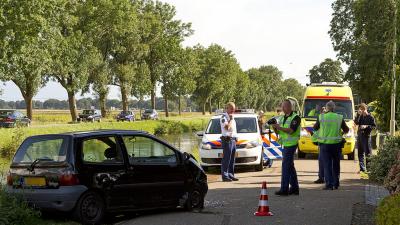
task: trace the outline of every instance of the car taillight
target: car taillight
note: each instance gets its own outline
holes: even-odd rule
[[[13,122],[14,120],[14,119],[7,117],[6,119],[5,117],[5,122]]]
[[[13,184],[13,180],[11,174],[8,174],[7,177],[7,185],[12,186]]]
[[[77,185],[79,184],[79,180],[77,175],[75,174],[64,174],[59,177],[59,185],[62,186],[70,186]]]

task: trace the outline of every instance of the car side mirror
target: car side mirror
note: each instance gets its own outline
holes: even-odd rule
[[[199,131],[195,133],[197,134],[196,135],[199,137],[203,137],[204,135],[204,131]]]

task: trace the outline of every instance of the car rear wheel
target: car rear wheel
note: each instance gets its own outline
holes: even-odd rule
[[[84,193],[79,200],[76,206],[74,211],[74,215],[75,219],[76,219],[83,224],[101,224],[105,214],[105,204],[103,200],[100,195],[95,192],[90,191],[85,193]]]
[[[98,122],[101,122],[101,118],[100,119],[99,117]]]

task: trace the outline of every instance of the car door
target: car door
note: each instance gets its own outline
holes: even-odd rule
[[[78,145],[79,149],[77,155],[80,159],[80,164],[79,169],[80,179],[84,184],[90,188],[99,189],[104,195],[107,206],[110,209],[118,209],[131,208],[131,201],[129,191],[129,184],[126,169],[127,167],[125,153],[124,155],[117,136],[111,135],[103,135],[101,136],[95,136],[82,139]]]
[[[128,172],[131,185],[131,193],[137,208],[151,208],[163,206],[169,206],[178,205],[178,201],[183,195],[185,191],[184,185],[185,179],[184,166],[179,152],[154,137],[143,135],[124,135],[122,139],[128,155],[129,160],[129,165]]]

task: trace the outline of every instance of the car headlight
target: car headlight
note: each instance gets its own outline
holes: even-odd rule
[[[304,128],[302,128],[300,132],[300,136],[303,137],[310,137],[311,136],[309,132]]]
[[[247,143],[246,144],[246,148],[253,148],[259,146],[259,144],[260,144],[258,140],[253,140],[255,141],[251,141]]]
[[[347,134],[344,134],[344,138],[349,138],[354,137],[354,130],[352,129],[351,128]]]
[[[207,150],[211,150],[212,149],[211,145],[206,143],[202,143],[201,146],[202,149]]]

